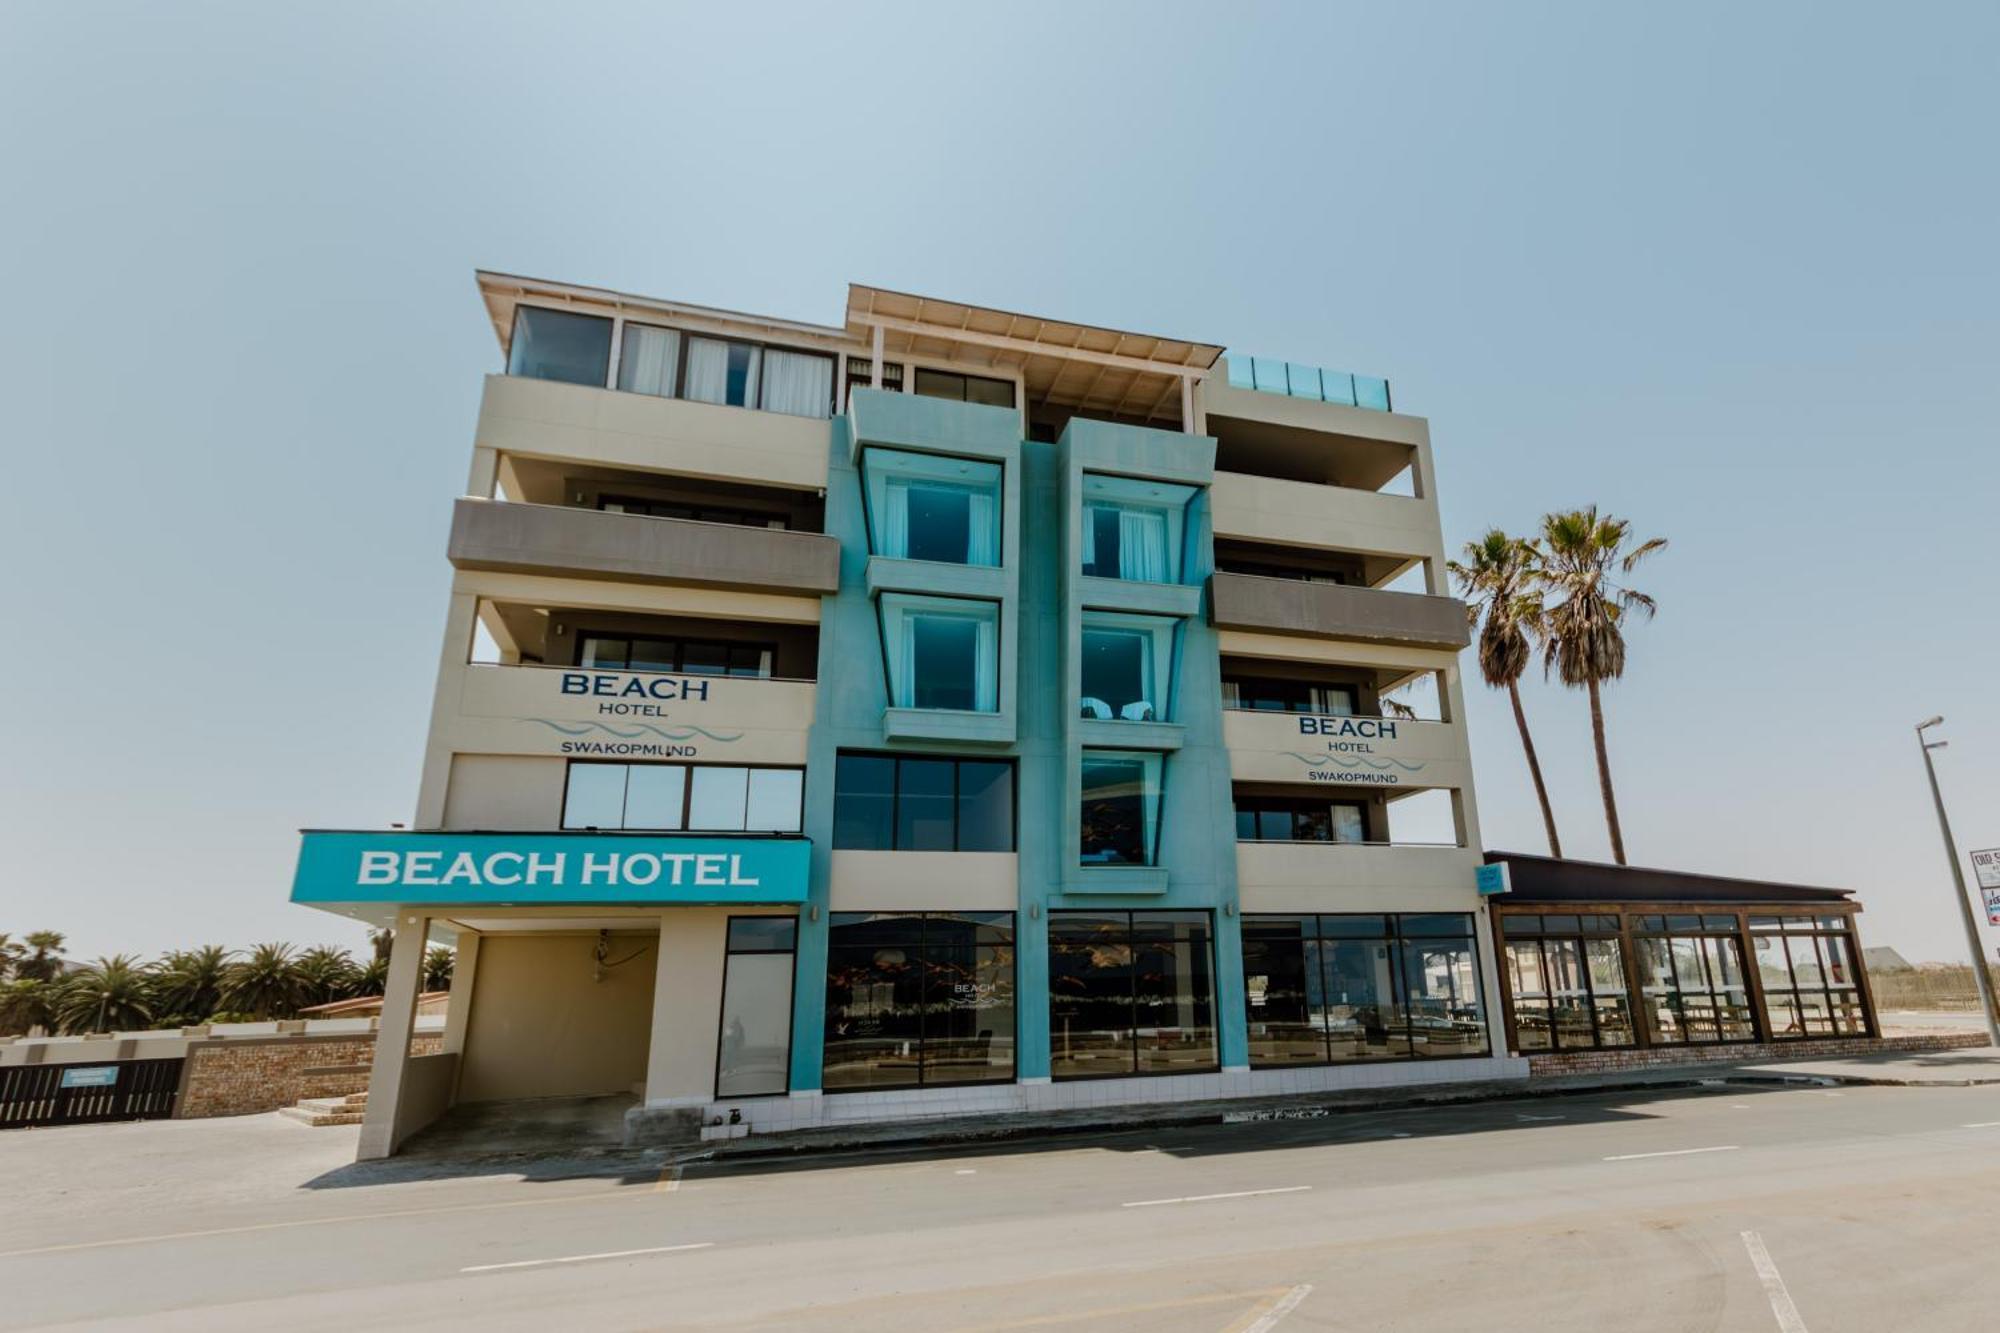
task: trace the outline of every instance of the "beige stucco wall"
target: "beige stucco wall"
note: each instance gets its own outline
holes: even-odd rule
[[[459,754],[452,756],[442,827],[456,829],[547,831],[560,825],[566,766],[562,758]]]
[[[663,915],[654,996],[650,1052],[645,1079],[645,1099],[652,1104],[706,1105],[714,1099],[717,1045],[721,1013],[727,922],[730,915],[791,915],[783,910],[763,911],[754,908],[692,907],[671,909]]]
[[[636,959],[608,970],[602,982],[594,978],[595,933],[486,935],[480,943],[477,983],[470,1008],[458,1093],[461,1102],[522,1098],[626,1093],[645,1080],[653,1015],[658,936],[649,933],[621,932],[611,936],[613,962],[643,949]]]
[[[1018,905],[1018,856],[1014,853],[835,851],[831,853],[830,911],[938,910],[1015,911]]]

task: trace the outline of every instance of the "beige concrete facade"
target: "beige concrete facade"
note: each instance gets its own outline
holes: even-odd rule
[[[646,1081],[661,933],[615,932],[608,936],[608,967],[597,961],[598,935],[579,933],[501,933],[482,936],[457,1091],[458,1102],[630,1093]]]

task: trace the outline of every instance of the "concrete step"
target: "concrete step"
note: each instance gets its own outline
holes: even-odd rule
[[[296,1107],[319,1113],[337,1114],[366,1109],[367,1094],[363,1092],[344,1096],[317,1098],[303,1098],[296,1103]]]
[[[320,1111],[308,1109],[302,1106],[291,1106],[279,1109],[280,1116],[314,1127],[337,1125],[361,1124],[365,1113],[359,1108],[350,1108],[340,1111]]]

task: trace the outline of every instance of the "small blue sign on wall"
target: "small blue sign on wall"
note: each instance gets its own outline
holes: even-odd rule
[[[1481,865],[1476,869],[1476,882],[1478,893],[1482,896],[1493,896],[1511,892],[1511,879],[1508,863],[1500,862]]]
[[[76,1066],[65,1068],[61,1074],[60,1085],[61,1089],[114,1087],[118,1077],[118,1066]]]

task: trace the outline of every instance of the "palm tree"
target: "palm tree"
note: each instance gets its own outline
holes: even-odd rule
[[[1540,551],[1532,541],[1516,538],[1495,527],[1477,541],[1465,544],[1463,561],[1446,562],[1466,601],[1469,622],[1478,628],[1478,664],[1486,685],[1507,691],[1542,814],[1551,856],[1563,857],[1554,814],[1521,699],[1519,683],[1531,659],[1530,637],[1541,632],[1543,609],[1537,584],[1541,562]]]
[[[0,980],[5,980],[10,970],[27,952],[25,945],[19,941],[14,940],[8,932],[0,932]]]
[[[177,1020],[173,1026],[206,1021],[221,1008],[221,994],[233,951],[214,945],[188,950],[174,950],[164,955],[153,968],[154,989],[159,1015]]]
[[[29,932],[25,937],[25,943],[34,953],[14,964],[15,976],[44,981],[54,981],[62,976],[65,961],[61,958],[66,938],[61,932],[47,931]]]
[[[450,987],[456,956],[451,948],[435,945],[426,952],[423,967],[423,990],[427,992],[444,990]]]
[[[55,1002],[55,1016],[59,1024],[69,1033],[93,1033],[146,1028],[151,1024],[153,1011],[150,978],[138,959],[127,955],[102,958],[65,978]]]
[[[284,943],[269,943],[256,946],[246,958],[231,965],[226,973],[220,996],[223,1007],[233,1013],[251,1014],[257,1021],[290,1017],[298,1007],[302,985],[292,947]]]
[[[353,997],[359,970],[347,951],[330,946],[320,946],[306,950],[298,956],[295,965],[300,984],[300,1005],[305,1008]]]
[[[353,992],[355,996],[379,996],[385,993],[388,970],[388,961],[378,956],[371,959],[357,969]]]
[[[1645,557],[1667,545],[1666,539],[1652,538],[1627,549],[1630,521],[1601,515],[1595,507],[1552,513],[1543,518],[1541,545],[1544,553],[1539,582],[1561,600],[1546,609],[1543,648],[1545,671],[1553,670],[1565,685],[1588,691],[1597,767],[1613,855],[1619,865],[1627,863],[1610,771],[1601,697],[1601,683],[1622,677],[1627,656],[1621,625],[1630,612],[1652,617],[1657,608],[1653,598],[1613,580],[1629,572]]]
[[[54,1004],[57,988],[54,984],[32,978],[18,978],[0,985],[0,1035],[20,1035],[39,1027],[45,1030],[53,1030],[56,1025]]]

